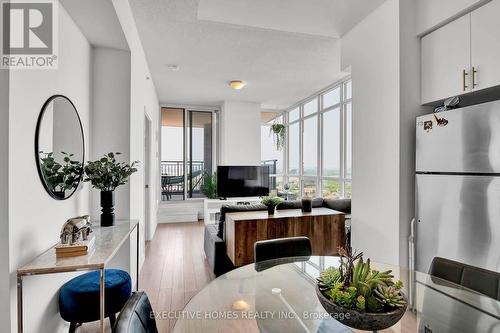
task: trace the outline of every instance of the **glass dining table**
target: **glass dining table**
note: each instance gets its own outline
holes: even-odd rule
[[[339,267],[339,257],[322,257],[314,256],[307,258],[288,258],[247,265],[221,276],[211,282],[190,300],[183,310],[170,315],[175,317],[176,323],[173,332],[177,333],[202,332],[228,332],[283,332],[287,333],[312,332],[316,333],[337,332],[359,332],[342,324],[324,310],[317,297],[315,290],[315,282],[321,271],[330,266]],[[383,271],[390,269],[395,277],[405,284],[404,290],[409,300],[408,309],[400,322],[381,332],[420,332],[424,333],[459,332],[463,333],[482,332],[500,332],[500,302],[471,290],[427,274],[389,265],[372,262],[372,268]]]

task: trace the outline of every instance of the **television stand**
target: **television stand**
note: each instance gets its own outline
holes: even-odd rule
[[[226,198],[210,199],[204,198],[204,220],[205,224],[214,224],[218,222],[218,217],[220,213],[220,210],[223,205],[230,204],[243,204],[248,205],[262,202],[260,197],[235,197],[233,198]]]

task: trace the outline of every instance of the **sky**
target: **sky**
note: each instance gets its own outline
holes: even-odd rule
[[[170,127],[162,126],[161,138],[162,142],[161,147],[161,161],[183,161],[183,129],[179,127]],[[204,141],[203,128],[193,128],[193,161],[203,161],[203,153]]]

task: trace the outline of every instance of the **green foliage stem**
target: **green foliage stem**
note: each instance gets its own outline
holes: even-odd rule
[[[274,141],[276,145],[276,150],[280,151],[284,148],[286,140],[286,126],[282,124],[278,123],[274,123],[270,128],[270,134],[275,136],[274,137]]]
[[[71,153],[61,152],[63,156],[63,164],[60,163],[55,160],[53,152],[46,153],[40,150],[39,154],[41,171],[48,187],[54,192],[62,192],[73,189],[77,187],[81,178],[83,169],[81,162],[72,160],[73,154]]]
[[[212,176],[207,172],[205,172],[204,177],[203,183],[201,187],[202,192],[207,198],[212,199],[213,199],[217,198],[217,177],[215,172]]]
[[[126,184],[130,176],[134,173],[138,171],[136,167],[139,163],[139,161],[135,161],[129,165],[124,162],[117,162],[115,155],[120,155],[119,151],[116,153],[110,152],[98,160],[87,162],[84,168],[85,174],[84,182],[90,182],[93,187],[102,191],[114,191],[118,186]]]
[[[281,198],[275,195],[268,195],[270,196],[265,196],[261,198],[261,203],[267,206],[276,206],[283,202],[284,200]]]

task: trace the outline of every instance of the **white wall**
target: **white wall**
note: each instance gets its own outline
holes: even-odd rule
[[[259,165],[261,158],[260,134],[261,130],[261,112],[260,105],[256,103],[252,103],[229,101],[225,101],[221,109],[219,116],[220,125],[219,130],[220,150],[219,152],[220,164],[224,165]]]
[[[58,241],[61,226],[69,217],[88,213],[91,208],[97,208],[90,201],[90,190],[88,184],[81,185],[73,197],[64,201],[53,200],[45,191],[39,179],[34,158],[34,136],[37,118],[43,102],[54,93],[68,96],[77,108],[84,127],[86,158],[93,155],[91,149],[106,151],[122,148],[128,152],[130,160],[143,160],[144,142],[142,137],[145,109],[153,122],[153,127],[159,129],[159,105],[153,83],[145,77],[150,77],[128,2],[116,1],[116,9],[121,15],[121,22],[131,45],[131,55],[116,56],[113,61],[119,58],[118,63],[111,64],[108,56],[114,52],[97,50],[95,68],[92,62],[92,47],[63,7],[59,6],[59,68],[55,70],[21,70],[0,72],[0,136],[0,153],[8,158],[0,160],[0,214],[4,223],[0,233],[1,254],[0,293],[11,300],[2,304],[0,332],[17,331],[16,287],[15,270],[49,248]],[[63,322],[58,312],[57,299],[59,287],[70,278],[80,273],[28,277],[24,278],[24,296],[25,332],[67,332],[68,323]],[[134,175],[126,195],[130,208],[129,215],[141,220],[141,237],[144,241],[144,197],[143,187],[144,181],[142,171]],[[124,246],[112,265],[135,272],[135,240],[132,236],[131,243]],[[107,137],[103,135],[102,123],[112,121],[103,113],[91,118],[94,105],[99,112],[123,112],[120,124],[128,135],[116,130]],[[157,157],[158,136],[154,129],[151,140],[153,160]],[[154,200],[149,208],[153,224],[152,235],[156,226],[156,206]],[[125,98],[106,104],[105,93],[115,97],[119,93]],[[159,161],[154,161],[151,165],[151,175],[158,175]],[[160,176],[156,182],[152,182],[152,193],[156,192]],[[92,94],[102,103],[92,104]],[[95,132],[99,143],[91,140]],[[96,131],[91,131],[92,124],[96,124]],[[144,257],[144,242],[141,251]],[[116,125],[116,118],[112,125]]]
[[[399,10],[400,14],[399,22],[400,62],[400,145],[399,149],[400,159],[400,204],[399,219],[400,223],[399,234],[400,264],[404,265],[408,264],[408,239],[411,221],[415,215],[415,117],[432,112],[432,107],[421,107],[420,90],[421,75],[420,66],[420,38],[416,35],[415,24],[417,18],[415,14],[417,3],[413,0],[400,0]]]
[[[59,68],[55,70],[10,70],[9,153],[9,220],[10,292],[10,320],[0,322],[2,332],[16,331],[16,289],[15,272],[17,268],[31,260],[57,242],[61,226],[69,217],[87,213],[89,205],[89,185],[81,186],[70,199],[63,201],[56,201],[47,194],[40,181],[34,159],[34,135],[37,120],[41,107],[48,97],[55,94],[64,94],[74,102],[83,123],[85,138],[89,137],[90,112],[91,46],[71,19],[64,8],[59,6]],[[24,290],[26,300],[24,310],[26,332],[42,332],[53,333],[67,329],[60,318],[57,306],[57,298],[58,288],[71,276],[66,274],[25,278]],[[86,144],[86,151],[90,147]]]
[[[399,49],[398,0],[388,0],[373,12],[343,37],[341,48],[342,70],[350,65],[352,72],[353,119],[352,158],[353,171],[352,182],[352,243],[355,248],[374,260],[389,263],[399,263],[399,118]]]
[[[93,93],[92,100],[93,106],[91,135],[90,139],[92,150],[91,159],[95,160],[110,152],[122,152],[117,158],[119,161],[130,162],[130,52],[97,46],[93,50]],[[128,219],[130,215],[130,184],[119,186],[115,192],[115,215],[117,219]],[[92,205],[91,216],[93,220],[98,220],[100,216],[100,192],[92,188]]]
[[[8,164],[9,159],[5,158],[9,153],[9,71],[6,69],[0,69],[0,156],[3,156],[0,159],[0,221],[2,221],[0,224],[0,299],[7,300],[10,298],[9,241],[9,212],[8,207],[9,203],[8,182]],[[7,329],[10,319],[10,304],[6,301],[0,302],[0,331]],[[2,32],[0,26],[0,34]]]
[[[156,212],[158,206],[160,177],[159,172],[159,119],[160,111],[159,102],[139,36],[130,6],[129,1],[112,0],[114,6],[131,52],[131,83],[130,114],[130,161],[138,160],[144,162],[144,124],[146,113],[152,122],[151,151],[152,160],[156,159],[156,163],[150,163],[150,174],[153,179],[149,179],[151,198],[150,206],[147,207],[151,221],[148,238],[152,238],[157,224]],[[130,217],[140,221],[141,249],[141,266],[144,259],[144,242],[146,230],[144,220],[145,215],[144,190],[144,163],[130,181]]]
[[[414,131],[414,121],[416,116],[422,113],[419,101],[420,89],[420,61],[419,42],[415,32],[415,3],[411,0],[388,0],[342,38],[342,69],[350,68],[352,73],[353,91],[353,149],[352,237],[353,247],[358,249],[374,260],[394,264],[407,265],[407,241],[410,221],[414,214],[414,158],[415,152]]]

